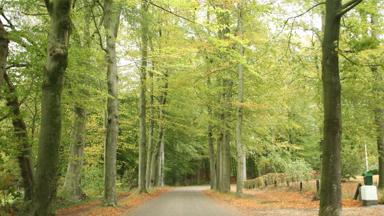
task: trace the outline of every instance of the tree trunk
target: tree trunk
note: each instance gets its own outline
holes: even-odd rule
[[[219,187],[220,185],[219,191],[225,193],[230,191],[231,164],[230,144],[231,140],[231,130],[230,125],[231,109],[232,88],[233,82],[229,79],[224,79],[223,83],[224,89],[224,101],[223,124],[223,137],[221,145],[221,161],[220,168],[221,166],[220,177],[221,181]]]
[[[86,112],[84,108],[80,106],[74,106],[74,112],[75,116],[73,128],[73,139],[70,150],[70,154],[69,159],[64,185],[64,194],[71,200],[77,201],[81,199],[82,196],[81,181],[84,153],[85,138],[86,126]]]
[[[19,164],[22,180],[23,178],[24,198],[25,201],[32,199],[33,187],[33,174],[32,151],[32,146],[28,138],[28,134],[26,124],[20,111],[20,104],[17,95],[15,87],[8,76],[6,72],[4,74],[4,79],[7,84],[9,93],[6,97],[7,105],[12,113],[12,122],[14,129],[14,134],[17,139],[19,147],[18,148],[19,150],[18,159]]]
[[[162,132],[162,134],[160,143],[159,154],[159,162],[158,169],[159,169],[158,173],[159,178],[158,182],[158,186],[162,187],[163,185],[164,187],[164,181],[165,173],[164,175],[165,161],[165,153],[164,148],[165,134],[165,130],[163,127]]]
[[[33,202],[32,215],[39,216],[54,215],[54,210],[52,204],[56,197],[57,187],[57,177],[59,150],[61,139],[61,98],[64,76],[67,67],[68,59],[68,46],[70,30],[70,20],[71,0],[55,0],[51,1],[46,1],[47,7],[51,18],[48,43],[47,59],[44,74],[42,91],[40,135],[35,184],[33,196]]]
[[[82,100],[78,100],[74,107],[73,138],[72,142],[70,146],[70,153],[68,161],[68,165],[64,183],[64,193],[70,200],[77,201],[81,200],[84,195],[81,186],[82,170],[84,157],[84,153],[86,130],[87,114],[85,108],[78,102]],[[78,44],[89,52],[88,60],[90,60],[91,50],[91,40],[90,25],[91,7],[85,11],[84,18],[84,38],[85,44]],[[86,92],[83,96],[89,96],[89,92],[85,89],[81,89]],[[83,65],[88,68],[91,64],[87,63]],[[90,0],[84,1],[88,4],[90,4]]]
[[[153,94],[154,88],[153,72],[149,72],[150,80],[150,112],[149,110],[150,117],[149,121],[150,121],[149,135],[149,139],[147,149],[147,162],[146,167],[147,165],[146,174],[146,187],[148,188],[153,186],[153,182],[151,178],[151,174],[152,174],[155,167],[152,167],[155,165],[155,161],[153,161],[153,158],[157,159],[156,158],[155,152],[156,146],[154,146],[154,129],[155,125],[154,118],[154,92]]]
[[[237,120],[236,131],[236,135],[237,157],[237,190],[236,188],[237,195],[241,196],[243,192],[244,185],[244,181],[246,177],[246,173],[245,152],[244,147],[242,141],[242,136],[243,114],[244,92],[244,67],[242,63],[239,63],[238,68],[239,84],[238,97]],[[243,5],[239,5],[238,29],[238,33],[241,38],[243,34]],[[240,44],[239,51],[241,56],[244,57],[244,47]]]
[[[324,111],[324,126],[323,151],[320,198],[320,207],[319,216],[337,216],[341,215],[341,87],[339,69],[339,58],[338,54],[340,34],[340,22],[342,16],[361,2],[361,0],[353,0],[342,5],[342,0],[326,0],[326,12],[324,30],[324,37],[322,43],[322,72]]]
[[[340,18],[337,14],[341,7],[341,0],[327,0],[326,9],[324,36],[322,47],[322,51],[323,55],[322,60],[322,79],[323,83],[324,109],[324,138],[322,167],[321,180],[320,205],[319,216],[339,216],[341,213],[341,158],[340,154],[341,150],[341,104],[340,100],[341,94],[341,88],[339,72],[339,62],[338,51],[340,28]]]
[[[107,72],[108,97],[107,102],[107,114],[106,137],[104,161],[104,204],[108,206],[117,206],[116,187],[116,156],[117,152],[118,130],[119,130],[118,125],[118,73],[117,68],[116,45],[116,41],[120,20],[121,8],[112,0],[105,0],[104,5],[104,26],[106,34],[106,43],[107,45],[106,50]]]
[[[142,57],[141,61],[140,86],[140,134],[139,157],[139,173],[138,184],[140,193],[147,193],[146,174],[147,153],[146,152],[147,148],[146,137],[146,90],[147,92],[146,85],[146,77],[148,62],[148,3],[146,0],[142,0],[141,17],[141,31],[142,29],[141,36],[142,42],[141,47]]]
[[[157,158],[157,178],[156,176],[157,182],[157,186],[164,186],[164,165],[165,155],[164,151],[165,131],[165,120],[164,113],[165,115],[164,107],[166,103],[167,99],[168,89],[168,72],[165,72],[164,77],[164,86],[162,90],[162,94],[159,101],[160,101],[159,112],[159,135],[157,147],[158,147]]]
[[[2,85],[2,81],[3,83],[4,76],[6,69],[7,60],[8,52],[8,44],[9,42],[7,33],[0,19],[0,88]]]
[[[221,123],[220,136],[218,151],[218,167],[217,171],[218,177],[217,181],[218,185],[218,190],[221,192],[230,192],[231,160],[230,148],[231,136],[230,118],[231,116],[231,107],[232,89],[233,83],[231,79],[229,71],[225,71],[221,76],[220,81],[221,79],[222,93],[221,99],[222,107],[220,113],[220,119]],[[218,33],[219,39],[224,40],[228,40],[228,35],[230,32],[230,14],[225,10],[218,12],[217,17],[219,24],[225,26],[220,29]],[[226,9],[227,6],[226,3],[222,3],[221,8]],[[223,59],[227,58],[226,53],[221,53]]]
[[[210,169],[210,185],[211,189],[217,189],[216,184],[217,186],[216,179],[216,161],[214,144],[213,131],[213,127],[211,122],[212,114],[212,109],[210,105],[208,105],[208,127],[207,131],[208,139],[209,155]],[[211,84],[210,83],[210,78],[208,78],[208,89]]]

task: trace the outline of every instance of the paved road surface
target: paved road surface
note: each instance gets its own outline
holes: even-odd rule
[[[127,216],[237,216],[242,215],[234,209],[226,206],[215,201],[203,194],[202,190],[209,189],[206,187],[182,187],[180,188],[176,188],[169,192],[163,194],[159,197],[152,200],[142,205],[131,211]]]

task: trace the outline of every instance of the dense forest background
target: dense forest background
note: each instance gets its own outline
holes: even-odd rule
[[[141,1],[129,0],[114,1],[112,6],[97,0],[79,0],[71,2],[67,67],[63,79],[61,106],[61,142],[58,148],[57,174],[58,196],[79,199],[83,196],[95,197],[103,195],[105,190],[105,157],[114,153],[106,149],[106,141],[117,143],[115,169],[117,190],[126,190],[147,184],[144,189],[153,185],[175,185],[208,184],[212,178],[210,174],[212,155],[221,147],[217,144],[224,139],[228,144],[221,149],[231,165],[228,174],[235,183],[240,157],[244,158],[243,176],[250,179],[269,173],[286,173],[303,177],[321,172],[323,129],[323,95],[321,54],[325,13],[324,4],[315,0],[194,1],[174,0]],[[49,22],[55,18],[55,6],[50,12],[43,1],[27,0],[10,1],[0,0],[0,40],[5,34],[9,43],[4,76],[0,78],[0,188],[6,198],[2,203],[8,203],[23,199],[22,189],[29,169],[34,170],[38,162],[39,136],[42,126],[42,98],[50,98],[41,88],[46,81],[44,70],[47,66],[47,50],[52,44],[46,35],[53,30]],[[361,174],[366,170],[365,151],[367,147],[368,170],[378,170],[378,144],[384,136],[383,117],[384,98],[383,89],[383,1],[372,0],[363,2],[341,18],[341,39],[339,44],[342,118],[342,178],[347,179]],[[146,163],[147,171],[138,167]],[[0,41],[0,53],[5,50]]]

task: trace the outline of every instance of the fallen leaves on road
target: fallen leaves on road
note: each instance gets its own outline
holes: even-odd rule
[[[87,203],[59,210],[58,209],[57,216],[114,216],[121,215],[125,213],[129,210],[135,207],[140,205],[149,200],[159,196],[170,189],[165,187],[163,188],[157,188],[153,191],[147,194],[139,194],[135,192],[131,193],[125,193],[119,194],[118,203],[118,207],[106,207],[102,206],[102,202],[99,200],[92,201]]]
[[[314,193],[310,192],[300,192],[285,190],[281,188],[269,188],[265,189],[244,190],[244,196],[240,198],[233,194],[234,193],[224,194],[212,191],[206,191],[205,193],[212,198],[217,200],[226,202],[234,206],[242,208],[250,208],[252,209],[257,208],[261,209],[270,208],[290,208],[301,209],[318,208],[319,204],[319,201],[313,201]],[[361,206],[360,202],[355,200],[343,200],[343,207],[357,207]]]

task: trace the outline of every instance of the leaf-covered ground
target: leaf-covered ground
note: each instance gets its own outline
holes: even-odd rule
[[[205,193],[212,198],[222,203],[233,206],[240,209],[245,215],[266,216],[280,216],[284,215],[295,216],[314,216],[318,215],[318,211],[319,201],[314,199],[315,192],[311,186],[314,182],[306,182],[307,187],[304,187],[304,191],[300,193],[298,185],[293,185],[289,188],[284,186],[276,187],[269,187],[260,189],[244,190],[244,196],[240,198],[233,193],[223,194],[211,191],[206,191]],[[382,205],[371,207],[362,207],[361,202],[352,199],[356,186],[356,182],[347,182],[343,184],[343,216],[355,216],[368,215],[373,216],[380,215],[384,216],[384,206]],[[235,186],[230,190],[235,191]]]
[[[117,207],[103,207],[101,201],[97,200],[77,205],[67,208],[61,209],[57,211],[57,216],[114,216],[121,215],[127,212],[134,207],[138,206],[147,201],[154,198],[159,196],[163,193],[169,190],[168,188],[159,188],[147,194],[139,194],[135,192],[131,193],[123,193],[119,195],[119,201]]]

